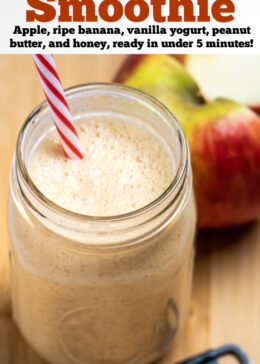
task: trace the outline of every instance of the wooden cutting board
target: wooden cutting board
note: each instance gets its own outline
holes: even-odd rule
[[[260,364],[260,221],[247,226],[220,232],[202,232],[198,234],[192,302],[189,322],[182,334],[178,337],[171,350],[158,364],[172,364],[176,361],[212,347],[216,347],[225,343],[234,343],[242,346],[248,353],[256,364]],[[0,188],[0,229],[1,233],[0,256],[0,364],[45,364],[24,341],[14,325],[11,316],[9,271],[8,262],[8,235],[6,225],[6,207],[8,191],[9,168],[18,132],[27,115],[37,104],[43,100],[43,96],[33,64],[31,56],[14,56],[0,55]],[[87,82],[110,81],[125,56],[94,56],[55,56],[57,65],[61,75],[64,87]],[[222,363],[235,363],[232,359]]]

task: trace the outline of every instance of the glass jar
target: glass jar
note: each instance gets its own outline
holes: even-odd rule
[[[177,165],[177,172],[167,190],[153,202],[137,211],[119,216],[105,217],[85,216],[64,209],[47,199],[37,188],[30,177],[28,165],[30,156],[36,145],[53,126],[49,106],[44,102],[31,113],[21,129],[11,169],[11,190],[9,202],[9,228],[11,240],[11,272],[13,316],[21,332],[29,343],[42,357],[55,364],[87,363],[92,364],[136,363],[141,364],[148,363],[160,357],[168,348],[174,338],[184,324],[188,312],[191,287],[194,250],[193,246],[196,218],[195,206],[192,191],[192,177],[188,147],[181,128],[171,113],[159,102],[140,91],[120,85],[110,84],[91,84],[74,87],[66,91],[66,96],[76,123],[82,115],[117,113],[141,120],[153,128],[163,137]]]

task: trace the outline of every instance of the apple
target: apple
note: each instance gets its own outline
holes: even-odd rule
[[[198,84],[201,90],[208,100],[211,101],[218,97],[222,97],[231,98],[236,101],[244,104],[251,108],[260,114],[260,55],[220,55],[186,55],[182,57],[182,62]]]
[[[198,208],[198,227],[203,228],[218,228],[227,227],[249,222],[260,216],[260,117],[247,107],[236,102],[226,99],[218,99],[209,103],[203,97],[198,86],[186,70],[175,58],[165,55],[130,55],[116,76],[115,82],[120,82],[147,92],[165,104],[172,112],[180,123],[183,129],[189,144],[193,173],[194,186]]]

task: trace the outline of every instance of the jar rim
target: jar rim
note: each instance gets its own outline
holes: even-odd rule
[[[144,101],[149,102],[163,113],[171,120],[171,125],[175,128],[179,143],[180,151],[180,158],[175,175],[171,183],[163,193],[153,201],[143,207],[125,214],[108,216],[96,216],[82,214],[68,210],[48,199],[38,188],[34,183],[27,169],[22,150],[23,141],[29,128],[34,121],[36,117],[45,111],[48,112],[50,109],[47,101],[44,101],[31,112],[23,124],[19,133],[15,153],[15,166],[22,181],[29,191],[30,195],[46,208],[54,214],[58,214],[62,218],[75,220],[81,222],[94,222],[107,223],[115,221],[126,221],[147,213],[161,204],[179,187],[181,189],[175,194],[175,199],[178,197],[182,187],[180,185],[187,175],[189,168],[189,152],[187,142],[182,129],[176,118],[166,106],[152,96],[145,92],[132,87],[116,83],[96,82],[98,83],[87,83],[78,85],[65,89],[65,96],[68,97],[86,90],[108,88],[112,90],[123,91],[141,97]],[[28,198],[23,194],[27,201],[28,203]]]

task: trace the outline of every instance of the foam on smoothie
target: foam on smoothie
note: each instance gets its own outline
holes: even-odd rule
[[[96,216],[111,216],[130,212],[146,206],[160,196],[167,188],[173,179],[176,169],[166,145],[158,133],[144,123],[128,117],[116,116],[101,116],[86,117],[77,123],[80,140],[84,151],[84,159],[79,161],[70,161],[65,159],[60,144],[59,138],[55,130],[43,139],[32,154],[29,168],[31,177],[38,188],[47,198],[66,209],[82,214]]]

